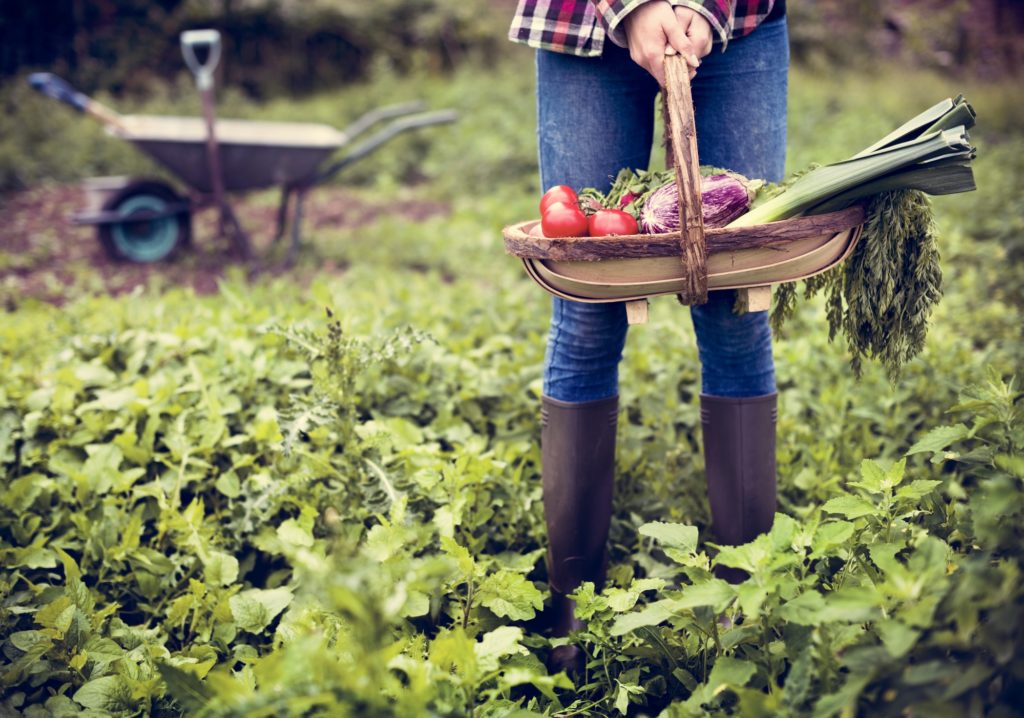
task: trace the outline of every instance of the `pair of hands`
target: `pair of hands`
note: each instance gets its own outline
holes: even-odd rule
[[[642,4],[624,18],[623,27],[627,38],[631,59],[650,73],[662,87],[665,83],[664,64],[665,55],[679,54],[685,58],[689,66],[690,80],[694,77],[701,58],[710,52],[712,44],[712,29],[706,18],[690,8],[676,7],[663,0],[652,0]]]

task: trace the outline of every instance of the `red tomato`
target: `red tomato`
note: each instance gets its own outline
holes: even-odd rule
[[[562,202],[566,204],[573,205],[578,203],[578,198],[575,192],[571,187],[564,185],[558,185],[551,188],[542,196],[539,207],[541,215],[544,215],[548,207],[557,202]]]
[[[630,214],[622,210],[610,209],[601,209],[588,218],[588,229],[590,236],[629,235],[638,234],[638,223]]]
[[[560,237],[583,236],[587,234],[587,217],[575,203],[571,204],[556,202],[548,206],[543,215],[541,225],[544,236],[550,238]]]

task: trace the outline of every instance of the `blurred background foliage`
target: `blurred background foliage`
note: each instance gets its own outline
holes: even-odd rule
[[[183,30],[203,26],[217,27],[225,36],[227,58],[221,80],[254,98],[313,92],[366,78],[373,68],[383,64],[403,73],[413,70],[450,71],[465,63],[485,62],[511,49],[504,36],[516,0],[188,0],[0,0],[0,79],[42,67],[63,74],[87,92],[106,90],[119,94],[146,92],[155,81],[182,71],[176,36]],[[1024,59],[1024,3],[983,0],[789,0],[793,54],[798,61],[868,68],[880,58],[904,60],[912,65],[997,78],[1019,73]]]

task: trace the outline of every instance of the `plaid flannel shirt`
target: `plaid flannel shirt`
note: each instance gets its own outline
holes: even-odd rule
[[[647,0],[520,0],[509,33],[509,39],[533,47],[583,56],[600,56],[606,36],[619,46],[626,47],[626,40],[621,23],[630,12]],[[775,0],[668,0],[674,6],[686,7],[698,12],[708,20],[723,51],[729,39],[746,35],[753,31],[771,11]]]

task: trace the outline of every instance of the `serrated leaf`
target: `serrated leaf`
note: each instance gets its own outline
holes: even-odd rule
[[[706,581],[686,586],[682,590],[681,597],[671,599],[673,607],[678,610],[695,608],[702,606],[709,606],[716,612],[721,613],[737,595],[736,588],[727,582],[717,578],[713,578]]]
[[[499,680],[501,684],[509,688],[513,688],[520,685],[528,684],[533,686],[552,701],[558,700],[555,689],[571,690],[574,686],[569,678],[563,671],[553,675],[543,673],[524,667],[514,666],[507,669],[503,672]],[[528,712],[528,715],[537,715],[532,712]]]
[[[813,556],[817,557],[822,555],[834,547],[842,545],[852,537],[855,528],[853,523],[840,520],[834,520],[821,523],[816,530],[811,546]]]
[[[472,575],[475,568],[475,563],[467,548],[457,543],[454,538],[447,536],[442,536],[440,540],[440,545],[443,551],[451,557],[456,560],[459,570],[465,575]]]
[[[727,686],[741,687],[746,685],[756,672],[756,666],[753,662],[722,656],[716,660],[708,679],[707,684],[714,696]]]
[[[994,462],[997,467],[1002,470],[1017,478],[1024,478],[1024,457],[1018,455],[1004,454],[999,454],[994,457]]]
[[[168,691],[178,705],[189,713],[201,710],[214,695],[212,690],[197,677],[184,670],[164,661],[157,661],[156,666],[167,687]]]
[[[125,679],[118,675],[112,675],[94,679],[85,683],[73,694],[73,699],[84,707],[99,710],[113,711],[124,710],[131,704],[131,688]]]
[[[930,431],[913,445],[906,453],[906,455],[928,452],[934,453],[943,451],[952,444],[968,436],[969,430],[963,423],[954,425],[938,427]]]
[[[812,626],[820,625],[823,621],[822,614],[825,608],[825,600],[818,592],[811,590],[803,593],[792,599],[785,602],[778,611],[779,616],[785,620],[799,625]]]
[[[631,610],[638,600],[643,591],[663,588],[666,583],[663,579],[648,579],[634,580],[628,588],[614,588],[606,589],[608,607],[614,611],[620,613]]]
[[[861,498],[849,495],[832,498],[822,506],[822,510],[831,513],[839,514],[852,519],[877,513],[878,509],[876,506]]]
[[[56,637],[62,638],[69,629],[73,618],[75,606],[71,598],[65,595],[58,598],[37,611],[35,618],[36,622],[43,627],[51,629],[57,632]]]
[[[11,633],[8,637],[12,645],[24,652],[29,652],[43,645],[52,645],[52,641],[51,637],[41,631],[35,630],[26,630]]]
[[[474,651],[480,669],[485,672],[493,671],[499,666],[501,659],[509,655],[518,654],[529,655],[528,649],[520,644],[523,637],[523,632],[521,628],[513,626],[502,626],[485,634],[480,641],[474,645]]]
[[[533,618],[536,611],[543,606],[543,596],[533,583],[525,578],[522,574],[505,570],[501,570],[484,578],[479,587],[478,596],[481,604],[500,617],[507,617],[513,620],[527,620]]]
[[[291,518],[282,522],[277,529],[277,534],[281,541],[288,545],[298,547],[311,547],[314,543],[314,538],[310,526],[305,526],[297,519]]]
[[[640,526],[638,530],[641,535],[651,537],[668,547],[675,548],[690,553],[695,552],[698,540],[698,529],[694,526],[656,521],[646,523]]]
[[[885,470],[875,461],[868,459],[864,459],[861,463],[861,480],[855,484],[869,491],[877,493],[882,491],[883,486],[886,476]]]
[[[920,636],[920,632],[896,619],[889,618],[876,622],[875,627],[886,648],[894,658],[901,658],[912,649]]]
[[[641,627],[658,625],[674,614],[672,600],[665,599],[647,605],[639,611],[622,615],[616,618],[612,625],[610,632],[612,636],[621,636]]]
[[[936,487],[943,483],[938,480],[923,480],[919,479],[913,481],[909,484],[900,487],[895,494],[896,499],[917,500],[932,493]]]
[[[250,589],[231,596],[229,603],[234,621],[240,629],[255,633],[261,633],[292,601],[293,595],[289,589],[283,587],[274,589]]]
[[[207,581],[216,586],[228,586],[237,580],[239,573],[239,562],[234,556],[220,551],[211,551],[204,566],[204,574]]]

